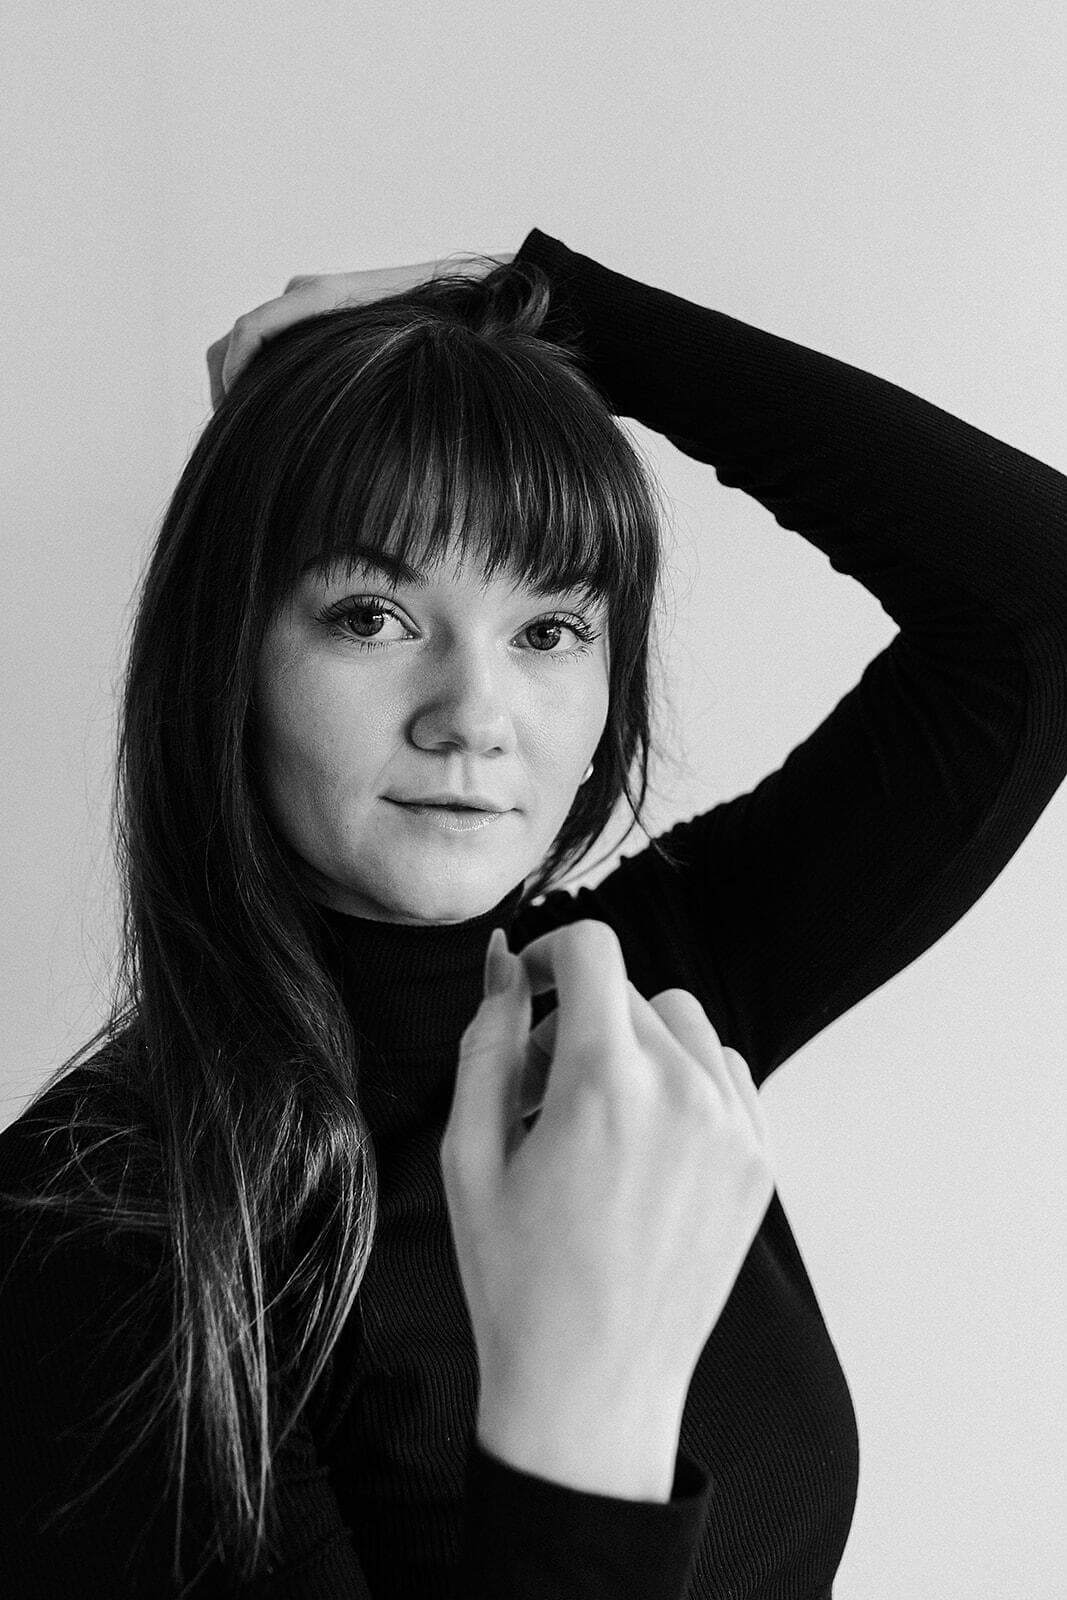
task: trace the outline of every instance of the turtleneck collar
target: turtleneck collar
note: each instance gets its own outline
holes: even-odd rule
[[[318,912],[327,933],[325,954],[337,977],[344,1001],[359,1035],[390,1063],[415,1062],[458,1048],[459,1040],[482,1000],[485,955],[493,929],[499,926],[509,933],[526,883],[523,879],[492,909],[463,922],[419,925],[367,919],[323,907]]]

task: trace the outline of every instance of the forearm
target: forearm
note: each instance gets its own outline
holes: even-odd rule
[[[543,267],[552,282],[554,303],[544,333],[575,337],[594,380],[618,414],[631,417],[665,436],[692,457],[713,465],[722,484],[744,490],[830,557],[837,569],[858,577],[902,628],[943,624],[950,631],[967,595],[988,619],[1036,631],[1050,626],[1062,637],[1067,606],[1067,477],[882,377],[609,269],[534,228],[516,254]],[[930,586],[944,580],[943,594]]]

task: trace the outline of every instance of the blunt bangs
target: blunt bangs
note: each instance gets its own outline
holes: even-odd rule
[[[423,322],[403,329],[368,361],[357,338],[350,370],[324,386],[321,366],[289,390],[302,420],[282,434],[296,446],[294,463],[277,463],[283,487],[272,510],[267,604],[273,609],[310,566],[335,573],[359,561],[360,547],[390,556],[401,568],[430,569],[452,557],[482,564],[487,582],[502,572],[540,595],[575,588],[586,600],[647,606],[658,564],[658,519],[655,491],[633,447],[565,350],[524,334],[493,343],[457,324]],[[328,314],[342,335],[345,311]]]

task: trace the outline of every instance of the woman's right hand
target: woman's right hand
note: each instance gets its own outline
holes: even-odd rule
[[[478,278],[486,276],[495,265],[512,261],[516,252],[500,252],[467,257],[461,254],[417,264],[335,273],[304,275],[291,278],[282,294],[238,316],[232,329],[209,347],[206,356],[213,409],[217,407],[236,378],[264,343],[291,325],[312,316],[350,306],[356,306],[401,293],[433,277],[462,273]]]
[[[670,1495],[682,1408],[698,1357],[722,1310],[773,1195],[774,1181],[767,1131],[757,1093],[742,1057],[721,1044],[701,1005],[689,991],[671,988],[646,1001],[629,981],[617,935],[603,921],[581,920],[552,931],[513,955],[499,946],[512,977],[506,992],[486,995],[463,1037],[452,1108],[441,1146],[442,1170],[460,1271],[478,1351],[481,1376],[478,1438],[514,1466],[597,1492],[666,1500]],[[535,1033],[553,1040],[542,1113],[533,1131],[523,1133],[523,1080],[528,1074],[532,993],[556,989],[559,1009]]]

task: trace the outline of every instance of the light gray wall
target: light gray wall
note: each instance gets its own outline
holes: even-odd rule
[[[1033,0],[742,6],[544,3],[542,7],[233,3],[41,5],[19,0],[4,37],[2,429],[4,902],[0,1123],[12,1119],[40,1080],[94,1028],[103,1010],[114,908],[106,826],[114,692],[135,577],[181,467],[210,410],[203,351],[242,311],[275,296],[292,274],[421,261],[456,250],[515,249],[533,224],[613,267],[875,371],[1065,471],[1065,38],[1062,7]],[[1067,1035],[1067,795],[1061,791],[997,884],[936,948],[805,1048],[766,1088],[784,1200],[851,1383],[863,1438],[860,1498],[838,1588],[841,1599],[1053,1600],[1065,1581],[1064,1054]],[[874,600],[751,502],[637,427],[674,503],[672,698],[686,762],[660,769],[659,827],[751,786],[817,724],[895,631]]]

